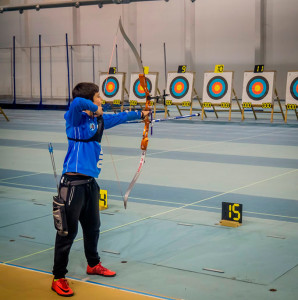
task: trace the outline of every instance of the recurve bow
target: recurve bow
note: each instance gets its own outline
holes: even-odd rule
[[[140,162],[137,171],[134,176],[125,194],[124,199],[124,204],[125,210],[127,207],[128,197],[141,172],[143,165],[145,161],[146,153],[149,139],[148,137],[150,122],[148,115],[144,119],[143,137],[141,143],[141,150],[142,150]],[[148,111],[150,110],[150,94],[148,89],[142,61],[135,47],[125,32],[120,17],[119,22],[119,28],[121,33],[133,52],[138,64],[139,70],[139,80],[142,87],[145,93],[146,97],[146,101],[145,110]]]

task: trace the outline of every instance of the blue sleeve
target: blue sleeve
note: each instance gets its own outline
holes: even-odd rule
[[[116,114],[105,114],[103,115],[104,123],[104,129],[108,129],[123,123],[141,118],[141,111],[132,111],[130,112],[123,112]]]
[[[82,111],[87,110],[91,110],[89,111],[95,112],[98,110],[98,106],[96,105],[91,101],[87,99],[76,97],[72,102],[68,111],[65,115],[65,119],[73,126],[77,126],[80,124],[82,113]]]

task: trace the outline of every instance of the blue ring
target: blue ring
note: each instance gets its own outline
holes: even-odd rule
[[[146,98],[146,96],[145,92],[143,93],[139,93],[138,88],[139,84],[140,86],[140,81],[141,80],[137,79],[134,84],[133,87],[133,92],[136,97],[142,99]],[[146,78],[147,88],[149,92],[150,94],[152,89],[152,84],[149,78]]]
[[[210,80],[207,85],[207,92],[210,98],[214,99],[215,100],[222,98],[227,92],[227,83],[225,79],[223,77],[217,76]],[[223,87],[221,92],[216,94],[212,91],[212,87],[216,82],[220,82],[221,83]]]
[[[249,98],[256,101],[263,100],[261,99],[265,98],[269,91],[269,83],[268,83],[267,79],[262,76],[254,76],[256,77],[251,78],[247,84],[246,89],[247,94]],[[252,89],[252,85],[257,82],[261,82],[259,83],[263,84],[263,89],[262,93],[258,94],[258,95],[253,93]]]
[[[116,77],[112,76],[106,78],[103,83],[102,86],[102,91],[105,96],[109,98],[111,98],[115,96],[118,93],[119,89],[119,83]],[[110,83],[108,82],[113,82],[115,87],[115,88],[112,92],[108,92],[106,88],[106,86]]]
[[[261,79],[257,80],[255,79],[250,83],[249,88],[250,94],[254,96],[254,97],[258,97],[259,98],[263,96],[265,94],[266,90],[266,82],[263,80]],[[262,93],[258,94],[255,94],[252,90],[252,86],[257,82],[258,82],[262,83],[263,89]]]
[[[177,99],[182,98],[186,95],[189,89],[189,84],[187,80],[184,77],[180,76],[173,79],[170,85],[170,93],[172,96],[173,97]],[[183,82],[184,86],[184,89],[179,93],[175,92],[174,87],[178,82]]]
[[[292,82],[290,86],[290,92],[294,99],[297,100],[298,100],[298,94],[296,90],[297,90],[298,81],[298,77],[296,77]]]

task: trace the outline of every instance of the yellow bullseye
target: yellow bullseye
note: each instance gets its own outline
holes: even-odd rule
[[[257,92],[259,92],[261,89],[260,85],[256,85],[255,90]]]
[[[219,85],[215,85],[214,89],[217,93],[220,89],[220,86]]]
[[[179,92],[182,88],[182,85],[177,85],[177,89]]]

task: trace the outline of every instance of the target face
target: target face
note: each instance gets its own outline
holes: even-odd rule
[[[136,103],[144,104],[146,101],[146,96],[144,91],[140,84],[139,75],[140,74],[135,72],[131,74],[130,82],[129,97],[129,101],[136,101]],[[158,72],[148,72],[150,73],[145,75],[147,84],[147,87],[150,94],[150,96],[155,97],[157,94],[157,92]]]
[[[105,96],[109,98],[113,98],[118,93],[119,89],[119,82],[116,77],[112,76],[111,76],[107,78],[106,78],[103,83],[102,86],[102,91]]]
[[[184,77],[183,76],[179,76],[175,78],[174,78],[170,84],[170,93],[172,97],[176,99],[180,99],[184,97],[187,93],[189,89],[189,84],[188,80]]]
[[[121,102],[119,103],[123,102],[124,96],[124,91],[125,73],[121,72],[119,72],[115,74],[107,74],[106,72],[102,72],[100,75],[100,95],[103,100],[109,103],[113,102],[116,100]]]
[[[207,85],[207,92],[210,98],[217,100],[221,99],[227,92],[228,85],[226,80],[222,77],[220,76],[216,76],[209,81]]]
[[[288,72],[287,80],[286,95],[286,104],[297,104],[298,98],[298,71],[294,72]]]
[[[291,84],[290,88],[290,92],[292,96],[294,99],[298,100],[298,77],[296,77]]]
[[[176,72],[169,72],[168,75],[167,79],[167,83],[166,94],[169,94],[167,95],[165,100],[174,104],[178,105],[187,102],[192,102],[193,89],[195,73],[193,72],[178,73]]]
[[[267,79],[262,76],[256,76],[249,80],[249,81],[246,88],[247,94],[252,100],[258,101],[264,99],[268,93],[269,89],[269,84],[267,80]]]
[[[245,72],[244,75],[243,87],[242,102],[245,103],[250,103],[258,105],[265,103],[269,103],[273,104],[274,99],[273,98],[273,94],[275,82],[275,77],[276,71],[269,72],[263,72],[261,76],[253,72]]]
[[[212,72],[208,72],[204,73],[203,97],[203,103],[206,102],[216,104],[226,103],[230,103],[231,101],[232,86],[233,76],[233,72],[231,71],[229,72],[223,72],[219,75],[218,73]]]
[[[140,99],[145,99],[146,97],[146,95],[143,88],[140,83],[140,81],[138,78],[133,85],[133,92],[135,96],[136,97]],[[150,79],[146,77],[147,88],[150,94],[151,94],[152,88],[152,84]]]

